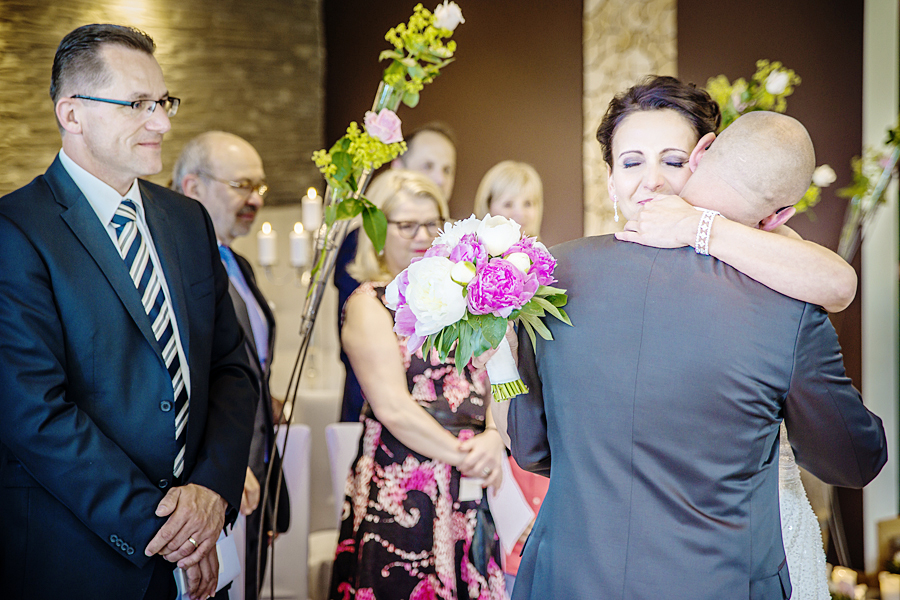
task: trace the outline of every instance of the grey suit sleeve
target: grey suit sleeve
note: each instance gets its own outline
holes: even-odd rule
[[[885,434],[881,420],[864,406],[860,395],[846,375],[836,333],[823,309],[808,304],[801,319],[795,350],[791,384],[785,404],[785,421],[790,441],[798,463],[826,483],[847,487],[863,487],[877,475],[887,460],[887,450]]]
[[[518,334],[519,340],[519,353],[518,367],[521,378],[530,391],[526,394],[520,395],[511,400],[508,416],[508,431],[511,441],[511,452],[518,465],[525,470],[548,477],[550,476],[550,448],[547,433],[547,425],[541,381],[537,369],[535,354],[528,336],[521,327]]]

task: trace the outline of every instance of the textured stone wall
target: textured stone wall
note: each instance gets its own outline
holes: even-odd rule
[[[611,232],[621,228],[621,223],[614,224],[612,206],[608,198],[606,168],[596,136],[596,130],[612,97],[648,74],[676,75],[677,62],[676,39],[676,0],[584,0],[584,150],[584,235],[594,235]]]
[[[324,57],[320,0],[190,0],[104,0],[26,1],[0,0],[0,195],[16,189],[44,171],[61,145],[48,92],[54,50],[63,36],[80,25],[97,22],[112,22],[136,26],[150,34],[157,43],[157,56],[171,94],[183,101],[164,146],[164,172],[149,179],[167,185],[172,166],[185,142],[198,133],[211,129],[224,129],[246,138],[258,149],[264,161],[271,189],[270,204],[297,202],[309,186],[323,186],[309,155],[322,144]]]

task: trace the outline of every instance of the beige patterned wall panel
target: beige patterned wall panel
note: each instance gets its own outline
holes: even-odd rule
[[[585,235],[595,235],[615,231],[622,226],[613,221],[612,206],[608,199],[606,169],[595,135],[598,126],[612,97],[648,74],[676,75],[676,0],[585,0],[584,5],[584,183]]]

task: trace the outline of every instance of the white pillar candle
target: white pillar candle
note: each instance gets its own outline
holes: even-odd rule
[[[258,251],[258,262],[260,266],[269,267],[275,264],[277,256],[277,234],[272,228],[270,222],[265,222],[257,235]]]
[[[293,230],[289,233],[290,256],[290,261],[292,266],[296,268],[303,268],[309,263],[309,235],[304,229],[303,223],[295,223]]]
[[[311,232],[316,232],[322,223],[322,204],[318,198],[316,188],[309,188],[306,196],[302,199],[301,206],[301,216],[303,225],[306,231]]]

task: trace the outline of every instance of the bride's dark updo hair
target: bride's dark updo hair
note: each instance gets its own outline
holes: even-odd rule
[[[605,115],[597,131],[597,138],[602,147],[604,161],[612,168],[612,140],[616,129],[621,121],[632,112],[665,109],[674,110],[686,118],[694,128],[698,140],[708,133],[716,131],[721,121],[721,112],[718,105],[705,90],[698,88],[693,84],[684,83],[676,78],[668,76],[648,76],[638,84],[615,96],[609,105]]]

